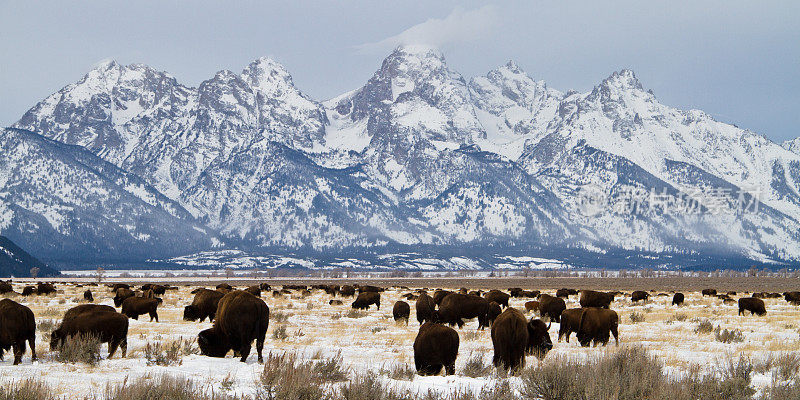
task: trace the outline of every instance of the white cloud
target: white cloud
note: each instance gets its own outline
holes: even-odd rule
[[[489,5],[471,10],[465,10],[459,7],[455,9],[444,19],[433,18],[413,26],[396,35],[384,39],[377,42],[367,43],[356,46],[359,51],[364,53],[383,52],[390,50],[400,45],[426,45],[434,47],[440,47],[446,44],[471,41],[486,35],[496,24],[498,19],[495,6]]]

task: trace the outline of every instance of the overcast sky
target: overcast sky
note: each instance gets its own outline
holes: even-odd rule
[[[182,83],[194,86],[223,68],[239,72],[249,61],[267,54],[287,66],[297,86],[319,101],[361,86],[379,66],[381,61],[397,43],[419,42],[440,47],[450,67],[469,77],[482,74],[512,58],[535,79],[544,79],[553,89],[587,91],[616,69],[632,68],[645,88],[652,89],[662,103],[686,109],[699,107],[721,120],[764,134],[776,141],[800,136],[800,1],[795,1],[601,1],[500,1],[495,3],[464,1],[321,1],[317,2],[217,1],[205,3],[197,1],[59,1],[49,2],[0,0],[0,125],[10,125],[39,100],[82,77],[95,63],[111,57],[121,63],[144,63],[171,73]]]

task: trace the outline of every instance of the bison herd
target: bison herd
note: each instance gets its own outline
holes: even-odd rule
[[[434,290],[430,295],[428,289],[411,290],[402,286],[407,292],[393,305],[392,316],[395,321],[408,325],[411,317],[412,301],[419,329],[413,344],[414,358],[417,372],[422,375],[454,374],[459,347],[459,334],[453,327],[463,328],[466,320],[477,320],[478,330],[490,329],[494,367],[511,371],[524,367],[526,355],[542,359],[553,347],[549,330],[552,322],[559,323],[557,338],[568,342],[573,332],[581,346],[606,345],[613,335],[615,343],[619,343],[619,315],[611,308],[616,298],[624,293],[589,290],[558,289],[553,295],[520,288],[510,288],[507,292],[499,290]],[[379,310],[383,288],[369,285],[284,285],[279,291],[264,283],[239,290],[224,283],[212,289],[198,288],[191,292],[194,296],[190,304],[184,306],[183,317],[185,321],[212,321],[212,327],[198,332],[197,341],[201,354],[211,357],[224,357],[231,351],[244,362],[248,358],[254,341],[258,360],[263,363],[262,353],[269,324],[270,309],[262,297],[262,291],[277,297],[292,293],[304,297],[319,289],[332,297],[327,304],[338,306],[345,304],[337,297],[355,297],[350,306],[354,309],[367,310],[373,305]],[[108,358],[112,357],[119,347],[122,357],[126,357],[129,320],[146,314],[151,322],[159,322],[158,308],[166,291],[178,288],[148,283],[137,289],[127,284],[119,283],[109,286],[114,306],[94,304],[93,292],[88,289],[83,293],[84,300],[91,303],[78,305],[66,311],[60,324],[51,333],[50,348],[57,351],[69,339],[77,335],[94,335],[108,345]],[[8,298],[0,301],[0,361],[4,352],[13,349],[15,364],[19,364],[28,346],[35,361],[36,320],[31,309]],[[739,316],[748,312],[763,317],[767,312],[763,298],[783,297],[792,304],[800,306],[800,292],[755,293],[750,297],[738,298]],[[52,284],[40,283],[22,288],[22,295],[46,295],[58,292]],[[703,289],[701,294],[732,302],[735,291],[719,295],[715,289]],[[630,295],[631,302],[647,301],[652,295],[645,291],[633,291]],[[522,311],[508,305],[510,298],[527,298]],[[685,302],[684,293],[673,293],[671,306],[682,306]],[[566,300],[571,296],[578,296],[579,308],[567,308]],[[13,288],[9,282],[0,282],[0,293],[12,292]],[[528,320],[524,314],[530,312],[536,315]]]

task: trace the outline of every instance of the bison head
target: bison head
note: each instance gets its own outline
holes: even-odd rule
[[[527,325],[528,331],[528,342],[526,348],[527,353],[536,356],[539,360],[544,359],[545,355],[554,347],[548,332],[549,326],[545,325],[544,322],[539,319],[531,319]]]
[[[50,342],[50,349],[51,351],[55,351],[57,349],[61,342],[63,338],[63,334],[61,330],[62,329],[56,329],[51,333]]]
[[[187,305],[189,306],[185,306],[184,310],[183,319],[186,321],[197,321],[200,317],[198,311],[195,306],[191,305]]]
[[[212,328],[200,332],[198,336],[198,344],[202,354],[208,356],[222,358],[229,352],[231,348],[226,339]]]

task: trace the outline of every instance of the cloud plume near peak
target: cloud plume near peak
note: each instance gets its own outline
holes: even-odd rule
[[[356,46],[357,50],[362,53],[382,53],[401,45],[425,45],[433,47],[441,47],[446,44],[472,41],[485,35],[495,27],[498,19],[496,7],[491,4],[477,9],[467,10],[459,7],[454,9],[450,14],[443,18],[432,18],[408,28],[398,34],[376,42],[366,43]]]

